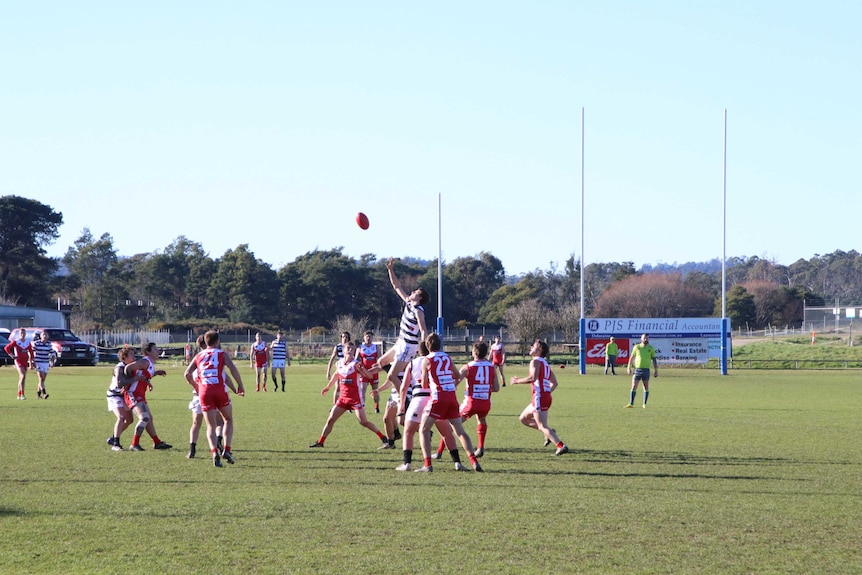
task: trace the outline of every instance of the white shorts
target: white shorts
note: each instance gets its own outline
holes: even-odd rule
[[[387,407],[393,405],[397,407],[400,401],[400,395],[393,387],[391,390],[390,396],[387,401]]]
[[[271,365],[272,369],[281,368],[279,369],[284,369],[286,365],[286,361],[284,360],[272,360]]]
[[[413,396],[408,407],[405,417],[405,425],[411,421],[418,423],[421,421],[423,412],[424,412],[426,406],[430,400],[430,395],[425,396]]]
[[[406,363],[411,361],[415,357],[418,350],[418,344],[412,344],[408,343],[400,337],[395,344],[395,360],[398,362],[402,362]]]
[[[35,370],[41,373],[46,373],[48,372],[50,367],[49,362],[36,362],[35,365]]]
[[[124,401],[124,397],[121,395],[117,396],[108,396],[107,399],[108,407],[108,411],[113,412],[119,409],[122,411],[129,411]]]
[[[192,399],[189,404],[188,409],[195,414],[203,414],[202,406],[201,405],[199,396],[196,394],[194,394]]]

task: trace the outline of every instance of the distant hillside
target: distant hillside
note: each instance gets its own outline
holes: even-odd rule
[[[719,273],[721,270],[721,259],[715,258],[706,262],[688,262],[681,264],[676,262],[672,263],[645,264],[639,269],[640,273],[680,273],[684,275],[694,272],[700,272],[710,274]],[[734,266],[733,262],[728,262],[728,267]]]

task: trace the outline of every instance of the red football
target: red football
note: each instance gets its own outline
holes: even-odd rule
[[[362,212],[358,212],[356,216],[356,222],[359,227],[364,230],[368,229],[370,224],[368,217]]]

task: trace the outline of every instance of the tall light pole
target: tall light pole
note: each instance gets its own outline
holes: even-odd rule
[[[581,120],[581,208],[580,267],[580,310],[579,333],[579,373],[582,375],[586,374],[586,324],[584,308],[585,287],[584,252],[584,208],[585,204],[584,199],[585,192],[584,177],[584,107],[582,107]]]
[[[724,133],[723,156],[723,184],[722,229],[722,290],[721,294],[722,304],[721,337],[721,346],[720,369],[721,375],[728,375],[728,333],[730,330],[730,323],[727,313],[726,305],[727,301],[726,288],[726,221],[727,217],[726,200],[726,186],[727,178],[726,174],[727,156],[727,110],[725,107],[724,112]]]
[[[442,292],[442,213],[441,208],[442,202],[441,197],[441,193],[438,193],[438,287],[438,307],[437,328],[437,332],[443,339],[443,333],[444,323],[442,313],[442,301],[443,297]]]

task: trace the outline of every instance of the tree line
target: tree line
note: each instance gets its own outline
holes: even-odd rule
[[[303,329],[335,327],[340,318],[362,318],[369,327],[396,327],[402,303],[389,286],[386,262],[369,253],[355,259],[344,254],[342,247],[311,251],[278,269],[257,258],[245,243],[213,259],[200,244],[181,235],[162,250],[128,256],[119,255],[108,232],[97,238],[86,228],[61,259],[47,257],[45,247],[57,239],[63,215],[40,202],[15,196],[0,197],[0,301],[37,307],[52,307],[58,299],[69,303],[75,329],[183,329],[199,327],[242,325]],[[572,255],[561,269],[536,270],[517,277],[507,277],[502,262],[491,253],[482,252],[474,256],[459,257],[442,265],[443,313],[447,326],[505,326],[514,337],[531,338],[555,328],[575,340],[582,303],[588,317],[704,317],[721,315],[721,261],[635,269],[633,262],[588,264],[584,271],[584,301],[580,302],[580,264]],[[822,305],[838,298],[846,302],[862,302],[862,256],[856,252],[836,252],[785,266],[756,256],[731,258],[727,263],[727,312],[734,328],[800,325],[804,303]],[[408,291],[421,284],[437,302],[438,261],[398,259],[394,269]],[[428,310],[428,318],[436,316],[436,310]]]

